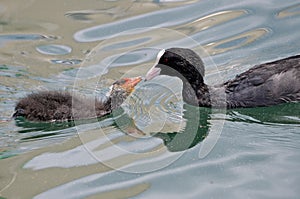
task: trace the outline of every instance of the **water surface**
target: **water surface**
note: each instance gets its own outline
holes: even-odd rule
[[[239,198],[243,196],[249,198],[299,198],[300,136],[300,104],[287,104],[271,107],[247,109],[221,110],[193,107],[183,103],[181,94],[182,84],[177,78],[160,77],[154,80],[140,84],[124,104],[110,116],[96,120],[78,121],[67,123],[33,123],[20,119],[16,121],[10,119],[18,99],[29,93],[41,90],[70,90],[93,97],[104,97],[110,85],[117,79],[122,77],[143,76],[154,63],[157,52],[161,49],[175,46],[191,48],[201,55],[206,66],[206,83],[215,84],[231,78],[254,65],[294,55],[299,54],[300,2],[272,0],[264,1],[139,1],[64,1],[27,1],[26,5],[20,0],[13,1],[5,0],[0,3],[0,110],[0,197],[9,198],[155,198],[164,196],[168,198]]]

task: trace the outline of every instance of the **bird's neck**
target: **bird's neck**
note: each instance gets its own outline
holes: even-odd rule
[[[110,96],[109,98],[108,98],[104,101],[96,101],[95,108],[97,117],[101,117],[108,114],[112,113],[115,109],[119,108],[122,103],[123,103],[125,99],[121,97],[119,98],[114,97],[114,98]]]
[[[198,101],[198,103],[200,106],[209,107],[211,106],[211,98],[208,86],[204,83],[200,86],[194,87],[194,89],[197,95]]]
[[[129,93],[125,91],[114,91],[108,99],[106,103],[110,110],[113,110],[121,106],[121,105],[126,99],[129,95],[131,93]]]
[[[107,98],[105,102],[104,100],[104,110],[107,111],[111,111],[112,110],[111,101],[112,101],[110,97],[108,99]]]
[[[108,114],[112,112],[111,103],[111,99],[109,98],[104,101],[102,101],[96,100],[95,103],[95,109],[97,117],[100,117]]]
[[[188,82],[184,81],[183,84],[183,97],[184,101],[188,103],[196,106],[200,106],[209,107],[211,106],[210,95],[208,87],[202,80],[201,82],[202,76],[201,79],[197,79],[196,81],[190,81]]]

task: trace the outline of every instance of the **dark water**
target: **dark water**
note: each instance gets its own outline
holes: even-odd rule
[[[22,120],[12,121],[10,117],[18,99],[29,93],[40,90],[65,89],[92,96],[104,97],[111,83],[121,77],[143,76],[154,63],[158,49],[176,46],[192,48],[201,55],[206,66],[206,82],[213,84],[223,82],[248,69],[253,65],[299,54],[300,1],[152,1],[94,1],[52,2],[31,0],[25,7],[21,1],[4,1],[0,3],[0,81],[0,197],[9,198],[205,198],[299,198],[300,134],[300,103],[292,103],[269,107],[246,109],[223,110],[193,107],[183,103],[181,94],[182,84],[177,78],[160,77],[148,82],[141,83],[123,105],[111,115],[105,118],[64,123],[35,123]]]

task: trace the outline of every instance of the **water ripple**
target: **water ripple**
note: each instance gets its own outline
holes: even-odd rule
[[[71,47],[63,45],[52,44],[50,45],[41,45],[36,47],[36,50],[41,53],[47,55],[65,55],[71,53],[72,49]]]
[[[87,42],[103,40],[115,36],[121,32],[125,32],[132,29],[139,29],[138,33],[146,32],[148,27],[162,28],[163,27],[177,26],[189,23],[205,17],[205,8],[200,6],[200,4],[194,3],[196,4],[187,5],[175,8],[158,11],[147,14],[142,15],[110,23],[92,27],[85,29],[79,31],[74,34],[74,40],[81,42]],[[241,14],[233,15],[231,15],[235,18]],[[122,34],[133,34],[128,32]],[[231,19],[227,16],[227,20]],[[228,14],[225,12],[220,12],[223,13]],[[183,15],[180,13],[186,13]],[[208,15],[211,13],[207,13]]]
[[[231,50],[247,45],[259,39],[269,32],[269,30],[267,29],[262,28],[260,29],[252,30],[248,32],[245,32],[235,36],[218,41],[213,42],[206,45],[205,48],[210,54],[217,54]]]
[[[300,4],[296,4],[294,5],[284,9],[277,13],[277,17],[280,18],[292,17],[295,16],[300,15]]]
[[[51,60],[52,63],[56,64],[71,65],[76,65],[81,63],[82,61],[83,60],[75,59],[68,59],[64,60]]]
[[[9,34],[5,35],[0,35],[0,46],[9,41],[16,41],[33,40],[37,40],[48,39],[49,37],[37,34]]]
[[[135,124],[145,133],[166,132],[178,132],[185,126],[185,122],[183,118],[183,106],[181,92],[182,87],[182,83],[179,79],[175,78],[157,78],[155,83],[147,82],[140,85],[136,90],[133,96],[127,100],[127,103],[123,106],[127,114],[135,120]]]
[[[176,29],[180,31],[184,31],[184,33],[189,35],[192,34],[202,31],[217,25],[222,24],[226,22],[240,17],[249,13],[248,12],[247,10],[229,10],[227,11],[222,11],[213,13],[199,18],[189,23],[184,24],[177,27]]]

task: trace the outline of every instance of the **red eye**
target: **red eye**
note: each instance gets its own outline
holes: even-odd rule
[[[164,62],[168,62],[168,58],[166,58],[165,57]]]

